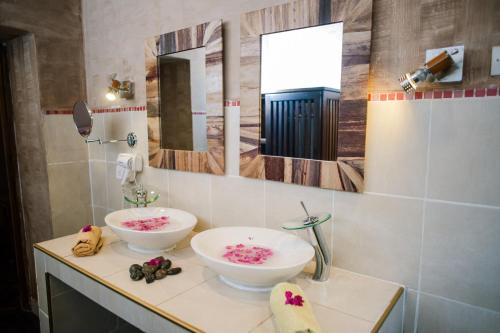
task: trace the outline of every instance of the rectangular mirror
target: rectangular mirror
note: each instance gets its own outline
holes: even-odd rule
[[[331,24],[261,35],[261,85],[260,89],[262,102],[261,111],[261,153],[267,155],[335,161],[337,156],[337,124],[341,89],[342,46],[343,22]]]
[[[213,21],[196,26],[168,33],[148,39],[146,43],[146,87],[148,118],[149,166],[186,171],[224,174],[224,125],[223,102],[223,60],[222,21]]]
[[[323,188],[355,192],[363,192],[366,125],[367,93],[371,40],[372,0],[300,0],[247,13],[241,16],[240,103],[240,175],[248,177]]]

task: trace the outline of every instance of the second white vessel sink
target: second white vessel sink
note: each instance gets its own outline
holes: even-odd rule
[[[134,208],[119,210],[108,214],[105,218],[105,222],[120,238],[128,243],[128,247],[135,251],[145,253],[154,253],[167,251],[171,249],[191,232],[197,223],[197,218],[192,214],[178,209],[155,207],[146,207],[142,208]]]
[[[218,273],[223,281],[232,286],[241,289],[255,291],[268,291],[277,283],[288,280],[302,271],[304,267],[314,256],[314,249],[309,243],[292,234],[271,229],[251,227],[222,227],[201,232],[191,239],[191,245],[196,254],[213,270]]]

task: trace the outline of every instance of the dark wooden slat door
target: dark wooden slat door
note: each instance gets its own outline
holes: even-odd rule
[[[337,129],[340,93],[323,88],[307,88],[264,94],[262,103],[263,115],[262,137],[265,138],[261,146],[261,150],[265,155],[269,155],[322,160],[336,160]]]

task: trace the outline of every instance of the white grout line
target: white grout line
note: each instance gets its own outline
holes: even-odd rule
[[[474,308],[478,310],[488,312],[496,315],[500,315],[500,312],[487,308],[476,305],[463,302],[438,295],[425,292],[419,290],[418,294],[421,294],[427,296],[432,297],[448,302],[457,304],[462,306]]]
[[[47,163],[47,166],[54,166],[67,165],[81,163],[86,163],[89,161],[87,160],[78,160],[74,161],[70,161],[58,162],[53,162]]]
[[[383,193],[377,192],[366,191],[361,193],[361,194],[365,194],[379,196],[404,199],[414,200],[418,200],[423,201],[424,199],[424,197],[418,197],[402,195],[397,194]]]
[[[335,227],[335,191],[332,191],[331,214],[331,222],[330,220],[331,226],[331,234],[330,247],[331,263],[333,267],[334,261],[334,247]]]
[[[387,284],[391,284],[400,287],[405,287],[402,283],[375,276],[357,272],[347,269],[336,266],[334,266],[335,270],[346,272],[352,275],[355,275],[360,277],[369,279],[381,282]]]
[[[374,192],[364,192],[360,194],[379,196],[394,198],[424,201],[430,203],[438,203],[463,206],[480,208],[493,209],[500,209],[500,206],[480,204],[476,203],[456,201],[452,201],[439,199],[428,198],[426,192],[424,197],[417,197],[394,194]]]
[[[88,164],[89,179],[90,185],[89,183],[90,193],[90,200],[92,211],[92,222],[91,224],[95,226],[96,225],[95,223],[96,219],[94,205],[94,195],[92,171],[92,166],[93,162],[89,162],[91,161],[89,159]]]
[[[424,197],[427,198],[428,194],[430,167],[430,153],[431,149],[432,129],[432,116],[434,107],[432,102],[431,107],[429,113],[429,126],[427,135],[427,139],[426,164],[426,169],[424,181]],[[420,249],[419,260],[418,279],[417,290],[420,291],[421,286],[422,274],[424,243],[424,237],[426,216],[427,202],[429,202],[424,199],[422,209],[422,221],[421,234]],[[414,333],[417,333],[418,329],[417,329],[419,313],[420,293],[417,293],[416,306],[414,324]]]
[[[267,194],[268,188],[266,183],[268,182],[266,181],[262,181],[265,183],[263,184],[264,190],[264,227],[268,227],[267,212]]]
[[[404,332],[404,327],[406,314],[407,308],[406,306],[407,302],[408,291],[407,288],[404,288],[403,296],[402,301],[403,299],[403,307],[401,325],[400,332]]]
[[[109,212],[110,201],[109,198],[109,190],[108,171],[108,167],[107,162],[108,164],[107,158],[108,152],[105,146],[103,146],[102,149],[104,152],[104,157],[106,165],[105,165],[103,178],[104,176],[105,191],[104,196],[105,194],[105,204]],[[103,116],[101,120],[103,136],[106,137],[106,126],[108,121],[107,116]]]
[[[209,199],[208,197],[209,205],[209,216],[210,220],[209,222],[210,228],[214,228],[215,227],[213,219],[213,177],[216,177],[213,175],[209,175],[209,186],[208,193]]]
[[[433,203],[440,203],[444,204],[457,205],[470,207],[481,208],[492,209],[496,209],[496,210],[500,209],[500,206],[488,205],[474,203],[450,201],[438,199],[425,199],[425,201]]]
[[[170,187],[171,181],[171,174],[172,174],[170,170],[168,169],[166,169],[167,173],[167,203],[168,207],[171,207],[171,194],[170,190],[171,186]]]

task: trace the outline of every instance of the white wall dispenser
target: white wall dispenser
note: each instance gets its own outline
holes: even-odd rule
[[[122,153],[117,156],[116,177],[119,181],[120,179],[122,186],[128,182],[134,182],[136,177],[136,173],[142,171],[143,167],[142,157],[140,155],[132,153]]]

